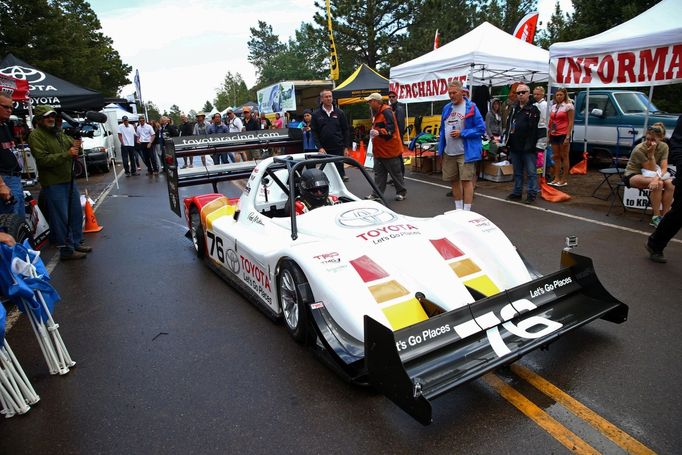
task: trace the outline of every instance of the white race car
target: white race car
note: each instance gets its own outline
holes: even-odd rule
[[[207,183],[211,176],[224,180],[249,176],[241,197],[232,200],[217,192],[184,199],[185,215],[197,254],[273,318],[281,318],[292,337],[321,351],[329,363],[355,381],[370,383],[423,424],[431,423],[430,399],[500,366],[511,363],[525,353],[548,344],[562,334],[598,318],[620,323],[626,320],[628,307],[611,296],[599,283],[589,259],[564,250],[561,271],[541,277],[529,267],[503,232],[488,219],[474,212],[452,211],[427,219],[398,214],[378,201],[360,199],[346,188],[334,164],[354,164],[376,192],[373,180],[356,161],[342,157],[297,154],[267,158],[257,164],[241,163],[215,166],[215,170],[180,170],[168,187]],[[297,214],[301,174],[312,168],[323,171],[333,203]]]

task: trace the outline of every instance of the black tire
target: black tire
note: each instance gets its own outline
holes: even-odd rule
[[[193,205],[190,208],[190,236],[192,241],[198,258],[204,258],[206,253],[206,246],[205,235],[201,221],[201,217],[198,208]]]
[[[305,345],[311,339],[311,335],[308,324],[309,316],[307,305],[313,302],[305,301],[306,298],[312,301],[312,292],[307,292],[308,297],[301,295],[300,288],[308,285],[307,279],[299,267],[292,261],[286,260],[281,265],[280,271],[277,278],[277,287],[279,302],[282,309],[283,319],[288,332],[294,340]]]
[[[31,247],[34,247],[33,234],[29,226],[24,219],[15,214],[0,214],[0,227],[4,229],[6,233],[12,235],[17,243],[23,243],[24,240],[28,239]]]
[[[73,172],[74,178],[78,178],[86,176],[85,175],[85,168],[83,163],[80,158],[76,160],[75,159],[73,166]]]

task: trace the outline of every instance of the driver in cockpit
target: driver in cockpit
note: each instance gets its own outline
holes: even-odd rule
[[[323,171],[314,168],[312,169],[306,169],[302,172],[299,187],[299,193],[296,199],[295,204],[296,214],[301,215],[321,206],[334,205],[340,202],[337,196],[329,195],[329,182],[328,178]]]

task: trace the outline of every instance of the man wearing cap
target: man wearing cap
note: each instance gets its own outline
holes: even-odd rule
[[[193,131],[193,135],[207,135],[207,132],[209,124],[205,121],[206,115],[202,110],[196,114],[196,122]],[[205,155],[201,155],[201,161],[204,166],[206,166],[206,159]]]
[[[130,124],[127,116],[122,116],[122,122],[118,127],[118,137],[121,144],[121,149],[122,159],[126,177],[132,175],[137,176],[135,161],[135,139],[136,135],[135,128]]]
[[[252,114],[250,106],[243,106],[242,110],[244,118],[243,119],[243,131],[256,131],[262,129],[259,120]],[[261,155],[261,151],[257,149],[252,149],[250,152],[253,159],[260,159]],[[240,152],[239,155],[245,160],[247,159],[246,152]]]
[[[344,112],[333,104],[333,96],[331,90],[325,89],[320,94],[321,103],[319,108],[314,111],[312,115],[311,126],[315,145],[319,152],[340,156],[344,156],[348,154],[349,134],[349,130],[347,121]],[[345,174],[343,163],[336,163],[337,169],[343,180],[343,181],[349,181]]]
[[[299,124],[299,128],[303,130],[303,151],[306,153],[316,153],[317,149],[315,145],[311,128],[312,111],[309,109],[305,109],[303,116],[303,121]]]
[[[397,123],[392,109],[383,103],[382,96],[378,93],[373,93],[364,99],[368,102],[373,114],[373,124],[369,134],[373,149],[374,161],[374,179],[382,195],[385,190],[387,181],[387,175],[390,175],[394,182],[396,192],[395,201],[403,201],[406,196],[406,190],[400,166],[402,151],[402,143],[400,139]],[[373,200],[379,196],[373,194],[367,197]]]
[[[82,228],[83,220],[83,214],[80,202],[80,194],[73,178],[73,160],[78,157],[81,141],[72,139],[65,134],[62,129],[56,126],[56,112],[49,105],[40,105],[35,108],[36,128],[29,136],[29,145],[36,161],[41,187],[41,197],[44,197],[47,206],[52,237],[59,248],[61,260],[81,259],[86,257],[86,253],[92,251],[91,247],[82,244],[83,236]]]
[[[11,97],[4,93],[0,93],[0,213],[15,213],[23,219],[25,216],[25,212],[23,190],[21,180],[21,168],[14,153],[15,144],[13,135],[8,123],[13,107],[13,102]]]
[[[147,123],[144,116],[139,116],[139,123],[136,129],[137,137],[137,143],[138,149],[142,151],[143,159],[148,171],[146,175],[158,175],[158,165],[153,155],[153,144],[156,134],[152,126]]]

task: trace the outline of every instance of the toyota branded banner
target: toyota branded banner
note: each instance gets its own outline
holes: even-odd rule
[[[65,111],[92,110],[100,110],[105,104],[103,95],[98,92],[78,86],[32,66],[11,54],[7,54],[0,63],[0,75],[20,80],[22,84],[27,83],[30,94],[30,101],[32,105],[46,104]],[[18,106],[18,110],[23,110],[24,106]]]
[[[389,85],[389,89],[397,94],[400,101],[407,103],[448,100],[448,84],[453,80],[460,80],[466,87],[469,68],[462,68],[462,71],[426,72],[421,74],[417,74],[399,79],[391,79]]]
[[[675,44],[661,47],[586,55],[575,57],[565,57],[551,58],[550,69],[552,79],[559,84],[574,87],[623,87],[637,85],[664,85],[682,82],[682,44]]]

